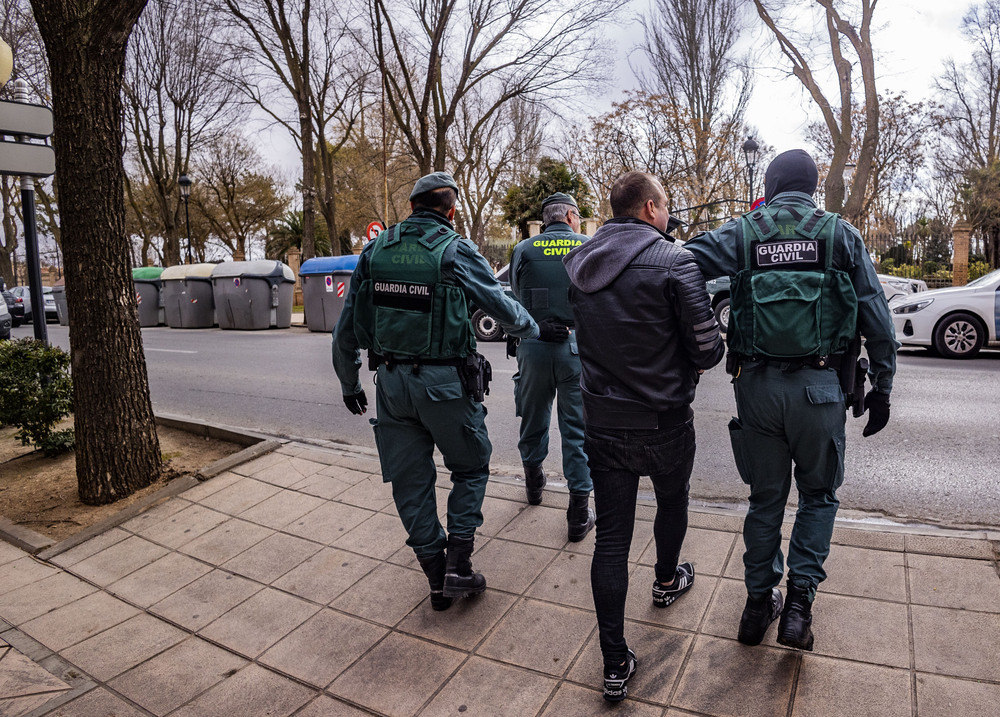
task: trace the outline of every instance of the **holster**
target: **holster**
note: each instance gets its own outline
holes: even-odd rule
[[[468,396],[477,402],[482,402],[489,393],[489,385],[492,379],[492,368],[485,356],[476,352],[465,357],[459,367],[459,376],[464,389]]]
[[[520,341],[518,337],[508,334],[506,337],[506,355],[508,358],[512,357],[516,357],[518,348]]]

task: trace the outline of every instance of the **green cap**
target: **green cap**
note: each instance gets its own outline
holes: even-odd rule
[[[541,206],[543,210],[548,206],[552,204],[567,204],[577,208],[578,206],[574,198],[568,194],[559,192],[551,195],[544,199]]]
[[[409,196],[411,201],[418,196],[427,192],[442,188],[449,187],[458,192],[458,186],[450,173],[438,171],[421,177],[415,184]]]

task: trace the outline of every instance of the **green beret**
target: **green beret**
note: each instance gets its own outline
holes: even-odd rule
[[[552,204],[567,204],[575,207],[579,207],[573,197],[565,193],[559,192],[551,195],[544,199],[541,206],[543,210],[548,206]]]
[[[447,187],[449,187],[458,192],[458,186],[450,173],[438,171],[421,177],[415,184],[409,196],[411,201],[418,196],[427,192]]]

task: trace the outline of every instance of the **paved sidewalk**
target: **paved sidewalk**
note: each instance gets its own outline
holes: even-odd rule
[[[543,506],[527,506],[521,484],[491,480],[474,562],[490,583],[487,592],[438,614],[429,608],[426,582],[410,552],[373,454],[287,443],[277,450],[221,474],[72,549],[42,560],[0,541],[0,717],[29,714],[89,717],[148,715],[255,715],[315,717],[358,715],[537,715],[746,716],[959,717],[997,714],[1000,695],[1000,581],[997,570],[998,533],[850,527],[839,523],[825,581],[815,607],[816,652],[804,653],[776,646],[773,627],[763,645],[749,649],[734,640],[742,603],[740,515],[722,510],[693,510],[683,557],[696,565],[692,591],[664,611],[651,607],[653,507],[639,505],[625,632],[640,661],[628,699],[617,708],[607,708],[600,695],[601,663],[589,584],[593,533],[580,545],[565,542],[565,493],[547,489]],[[438,488],[442,514],[448,483],[443,477]]]

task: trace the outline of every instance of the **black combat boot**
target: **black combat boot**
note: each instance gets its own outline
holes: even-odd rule
[[[429,557],[423,557],[417,556],[418,561],[428,579],[430,587],[430,600],[433,611],[446,611],[452,605],[452,598],[443,596],[443,589],[446,566],[446,556],[443,550]]]
[[[443,587],[443,597],[448,598],[462,598],[476,595],[486,591],[486,581],[483,575],[472,570],[471,557],[474,545],[474,537],[460,537],[451,534],[448,539],[447,559]]]
[[[543,489],[546,484],[546,478],[540,465],[531,467],[523,463],[527,499],[530,505],[539,505],[542,501]]]
[[[790,582],[787,585],[787,600],[779,622],[777,640],[779,644],[807,651],[813,651],[814,638],[811,629],[812,618],[811,609],[810,590],[797,587]]]
[[[589,494],[583,494],[571,493],[569,499],[569,506],[567,510],[568,540],[572,542],[580,542],[594,526],[596,517],[594,512],[589,506]]]
[[[738,639],[741,643],[752,646],[760,644],[764,637],[770,624],[782,613],[783,597],[777,588],[773,588],[770,595],[757,601],[748,596],[739,626]]]

